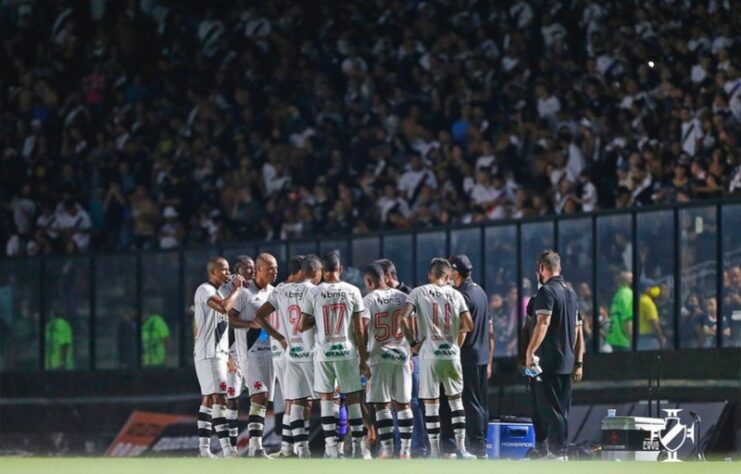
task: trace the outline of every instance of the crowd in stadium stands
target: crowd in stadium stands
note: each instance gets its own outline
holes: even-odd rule
[[[269,1],[180,2],[161,0],[106,2],[7,0],[0,3],[0,238],[9,256],[97,249],[164,248],[223,241],[296,239],[589,211],[741,194],[741,80],[737,52],[740,4],[729,0],[577,1],[355,1],[319,2]]]

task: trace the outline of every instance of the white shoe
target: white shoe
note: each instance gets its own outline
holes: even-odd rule
[[[222,451],[222,457],[225,458],[236,458],[240,457],[236,449],[232,448],[231,449],[226,451]]]
[[[218,457],[209,450],[200,450],[199,453],[198,457],[201,458],[206,458],[215,459]]]
[[[564,461],[568,461],[568,457],[565,455],[558,455],[551,453],[550,453],[540,459],[550,461],[558,461],[562,462]]]
[[[477,459],[477,457],[466,450],[462,449],[457,452],[457,459],[466,460],[473,460]]]
[[[331,459],[337,459],[339,456],[339,451],[337,446],[327,446],[326,448],[325,446],[325,451],[324,458]]]
[[[273,459],[273,457],[267,454],[267,452],[262,448],[253,448],[248,450],[248,457],[259,458],[269,459]]]

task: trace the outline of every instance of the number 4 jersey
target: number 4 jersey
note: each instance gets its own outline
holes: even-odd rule
[[[354,359],[358,357],[353,334],[352,317],[354,313],[362,313],[364,309],[362,298],[358,288],[344,282],[324,282],[310,289],[307,293],[301,306],[303,313],[314,317],[316,324],[316,344],[314,358],[318,361],[338,361]]]
[[[420,358],[425,359],[451,360],[461,357],[457,342],[460,324],[460,315],[468,311],[465,301],[461,293],[449,286],[440,286],[432,284],[428,284],[416,288],[409,294],[406,301],[414,306],[415,312],[413,316],[417,321],[418,335],[419,340],[425,339],[420,352]]]
[[[400,317],[407,295],[398,290],[388,288],[373,291],[364,297],[363,302],[366,310],[362,316],[368,321],[368,343],[369,365],[388,364],[402,365],[407,363],[411,352],[409,345],[404,337],[400,327]]]
[[[288,346],[284,354],[286,359],[292,362],[299,363],[305,362],[309,363],[313,362],[313,357],[315,333],[315,327],[302,333],[297,330],[302,311],[301,306],[307,296],[307,292],[315,286],[311,283],[306,281],[298,283],[280,283],[271,294],[268,301],[276,310],[278,318],[274,326],[286,339]]]

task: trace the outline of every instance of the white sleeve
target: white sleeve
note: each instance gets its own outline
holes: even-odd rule
[[[242,312],[244,308],[244,298],[247,292],[244,288],[240,288],[238,291],[237,297],[235,299],[232,309],[238,313],[242,313]]]
[[[314,288],[309,288],[305,293],[302,299],[300,304],[302,313],[312,316],[314,316],[313,302],[314,300]]]
[[[196,304],[200,304],[207,305],[209,300],[212,296],[216,295],[216,290],[211,284],[205,284],[198,287],[194,298]]]
[[[364,302],[359,289],[353,287],[353,313],[364,313],[365,309]]]
[[[370,295],[368,295],[364,298],[363,299],[363,303],[364,309],[361,315],[362,318],[365,319],[370,320],[370,311],[371,299]]]
[[[456,308],[458,316],[464,312],[468,312],[469,310],[465,302],[465,300],[463,296],[460,292],[456,291],[455,294],[455,301],[457,308]]]
[[[410,292],[410,293],[406,298],[405,304],[406,303],[407,303],[411,304],[414,308],[414,310],[411,316],[414,319],[419,311],[418,302],[418,292],[419,294],[417,287]]]

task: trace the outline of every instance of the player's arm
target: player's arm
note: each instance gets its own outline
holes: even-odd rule
[[[272,325],[266,317],[276,310],[273,307],[269,302],[265,302],[258,310],[255,316],[258,325],[268,333],[271,337],[279,342],[284,349],[288,346],[284,336],[277,331]]]
[[[414,311],[414,305],[409,302],[405,302],[402,308],[401,314],[399,316],[399,325],[408,343],[413,347],[419,342],[415,340],[414,331],[412,325],[411,316]]]
[[[459,347],[461,347],[466,337],[467,333],[473,329],[473,323],[470,311],[465,311],[459,314],[460,321],[459,330],[457,338],[457,343]]]
[[[537,293],[533,309],[536,316],[536,320],[534,325],[533,330],[526,352],[526,368],[534,365],[533,357],[535,353],[539,348],[543,341],[547,332],[550,323],[552,311],[554,306],[554,298],[545,288],[541,288]]]
[[[251,321],[247,321],[241,320],[239,316],[240,312],[235,309],[230,309],[228,313],[229,319],[229,326],[238,329],[249,329],[254,327]]]
[[[210,308],[222,314],[228,314],[233,308],[238,296],[244,280],[241,276],[237,276],[234,280],[234,285],[232,290],[226,298],[222,298],[217,295],[213,295],[208,299],[207,303]]]
[[[581,316],[578,314],[576,328],[576,335],[574,348],[575,360],[574,366],[572,372],[572,379],[574,383],[579,383],[583,376],[583,357],[585,352],[583,332],[583,324]]]
[[[487,379],[491,378],[493,371],[493,360],[495,353],[495,339],[494,326],[493,321],[489,318],[488,325],[488,337],[489,355],[489,359],[487,365]]]
[[[352,316],[353,324],[353,335],[360,359],[360,367],[361,373],[367,377],[371,374],[367,364],[367,348],[363,332],[362,311],[359,312],[354,312]]]

